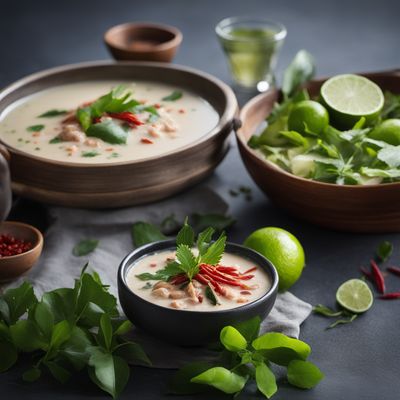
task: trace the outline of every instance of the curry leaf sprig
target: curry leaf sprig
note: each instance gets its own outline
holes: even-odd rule
[[[311,352],[310,346],[303,341],[289,337],[281,333],[271,332],[259,336],[260,324],[260,318],[256,317],[248,321],[236,325],[223,328],[220,334],[220,341],[224,349],[221,353],[218,361],[213,364],[205,363],[196,363],[185,366],[175,375],[170,386],[170,392],[177,394],[189,394],[198,392],[207,387],[212,387],[228,394],[239,394],[249,382],[255,381],[258,389],[266,398],[271,398],[278,390],[273,364],[287,368],[286,378],[291,385],[303,389],[311,389],[322,380],[324,376],[317,366],[307,360]]]
[[[226,241],[226,236],[222,232],[216,241],[212,243],[212,237],[215,232],[214,228],[210,227],[199,233],[197,239],[195,239],[195,233],[193,229],[186,220],[183,226],[176,237],[176,259],[170,262],[162,269],[153,274],[149,273],[143,273],[136,276],[142,280],[162,280],[166,281],[175,276],[184,273],[190,282],[199,271],[199,266],[202,264],[217,265],[220,261],[224,252]],[[152,235],[156,237],[160,237],[153,228],[146,226],[147,231],[151,231]],[[192,249],[196,245],[198,252],[197,256]]]
[[[55,379],[63,383],[71,377],[72,373],[86,369],[91,379],[95,384],[115,398],[119,395],[126,385],[130,374],[128,362],[134,360],[149,366],[150,362],[140,345],[123,338],[131,329],[131,322],[121,318],[118,311],[116,298],[110,294],[97,273],[88,274],[85,267],[72,288],[61,288],[44,293],[40,300],[35,295],[31,284],[27,282],[16,288],[7,290],[0,298],[0,372],[6,371],[16,363],[20,353],[32,353],[33,365],[22,375],[25,381],[33,382],[40,378],[42,372],[47,370]]]

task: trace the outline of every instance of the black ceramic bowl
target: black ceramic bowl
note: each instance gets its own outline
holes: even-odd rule
[[[120,265],[118,273],[118,289],[120,303],[126,315],[134,325],[163,340],[185,346],[193,346],[207,344],[218,339],[220,331],[224,326],[247,320],[257,316],[263,319],[267,316],[275,303],[278,287],[278,275],[273,264],[260,254],[248,248],[232,243],[227,243],[225,252],[237,254],[250,260],[262,268],[269,274],[272,284],[270,290],[260,298],[252,302],[230,310],[210,311],[200,311],[178,310],[157,305],[141,298],[130,290],[126,282],[126,277],[130,269],[136,261],[146,255],[165,250],[174,250],[176,245],[174,240],[165,240],[142,246],[126,256]]]

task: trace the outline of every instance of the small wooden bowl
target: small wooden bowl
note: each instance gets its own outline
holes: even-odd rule
[[[39,258],[43,247],[43,237],[40,231],[34,227],[30,225],[18,222],[7,221],[0,224],[0,235],[4,234],[8,234],[22,240],[31,242],[33,247],[30,250],[20,254],[12,256],[0,258],[0,282],[5,282],[16,278],[30,270]]]
[[[171,26],[142,22],[144,23],[127,23],[115,26],[111,28],[105,33],[104,38],[105,43],[114,58],[121,61],[127,60],[140,61],[148,61],[171,62],[175,55],[182,41],[182,33],[176,28]]]
[[[304,220],[324,227],[353,232],[400,232],[400,182],[366,186],[338,185],[309,180],[291,174],[264,159],[248,146],[247,142],[271,111],[274,103],[279,99],[280,94],[279,90],[272,90],[255,97],[246,104],[241,111],[240,116],[243,125],[236,134],[241,156],[248,171],[256,183],[272,201],[292,214]],[[374,81],[384,90],[389,90],[395,93],[400,93],[400,70],[391,72],[362,74]],[[317,95],[325,79],[311,81],[308,86],[311,96]]]

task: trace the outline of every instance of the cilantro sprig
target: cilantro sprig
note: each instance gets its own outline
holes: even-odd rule
[[[162,269],[153,274],[151,273],[143,273],[136,276],[143,281],[152,280],[161,280],[166,281],[179,274],[185,274],[190,281],[194,278],[199,271],[199,266],[202,264],[217,265],[220,261],[224,252],[226,243],[226,237],[224,233],[221,233],[217,240],[212,243],[212,237],[215,232],[214,228],[210,227],[199,233],[196,240],[194,230],[186,220],[183,226],[179,232],[176,239],[176,260],[170,262]],[[199,250],[196,256],[193,250],[194,245]]]

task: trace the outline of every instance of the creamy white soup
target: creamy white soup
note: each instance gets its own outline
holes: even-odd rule
[[[139,160],[164,154],[183,147],[198,140],[209,132],[217,125],[219,118],[218,114],[212,106],[202,98],[191,92],[174,86],[152,82],[91,81],[63,85],[44,90],[20,100],[8,107],[0,117],[0,137],[3,142],[12,147],[47,159],[79,163],[107,163]]]
[[[154,274],[158,271],[163,269],[167,264],[175,259],[175,253],[170,250],[148,255],[140,259],[131,266],[126,277],[127,286],[136,294],[147,301],[164,307],[182,310],[199,311],[214,311],[230,309],[239,307],[258,299],[268,292],[271,287],[270,277],[266,271],[252,261],[232,253],[224,253],[219,265],[214,267],[210,266],[205,267],[200,266],[199,274],[190,283],[183,277],[178,276],[167,281],[141,279],[142,274]]]

